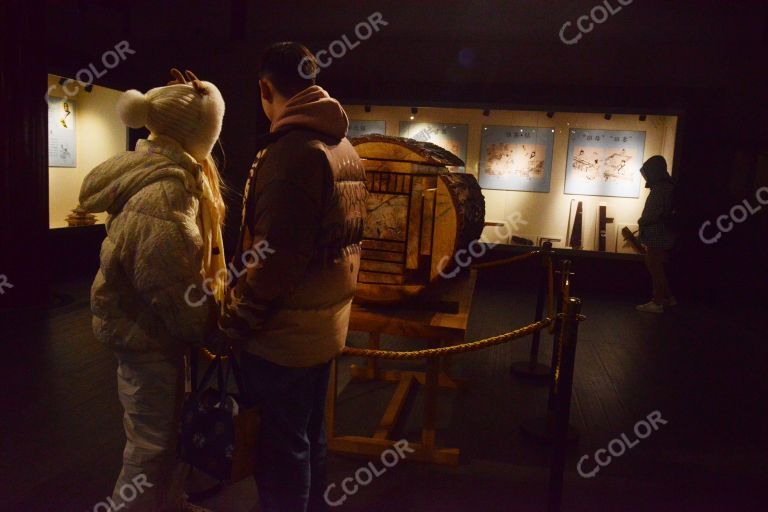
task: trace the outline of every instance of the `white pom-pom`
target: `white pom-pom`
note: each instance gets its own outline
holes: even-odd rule
[[[119,115],[124,124],[132,128],[140,128],[145,126],[148,120],[150,104],[145,95],[136,90],[128,90],[119,97],[116,108]]]

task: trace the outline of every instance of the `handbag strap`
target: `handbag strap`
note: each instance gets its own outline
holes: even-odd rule
[[[235,379],[236,386],[239,392],[243,396],[247,396],[247,391],[245,383],[239,363],[233,353],[231,356],[229,360],[233,375]]]
[[[231,365],[224,364],[222,360],[222,364],[219,364],[217,373],[218,379],[218,388],[220,396],[220,404],[224,405],[227,395],[227,394]]]
[[[202,393],[209,387],[214,375],[218,375],[222,364],[221,355],[217,354],[211,362],[202,378],[200,380],[198,385],[194,389],[191,395],[196,399],[199,399]]]
[[[225,399],[230,375],[234,376],[236,387],[241,396],[247,396],[247,391],[241,368],[231,348],[232,347],[226,346],[222,350],[218,350],[203,376],[199,381],[196,379],[199,362],[199,352],[196,347],[192,349],[190,356],[190,363],[192,378],[192,394],[196,400],[209,387],[215,375],[216,376],[219,389],[221,402],[223,403]],[[230,363],[225,365],[224,358]]]

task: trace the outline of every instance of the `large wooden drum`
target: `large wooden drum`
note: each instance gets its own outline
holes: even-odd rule
[[[392,303],[417,295],[433,282],[450,275],[456,264],[454,258],[456,250],[467,249],[470,243],[480,237],[484,225],[485,205],[481,190],[473,175],[449,171],[448,166],[464,167],[464,162],[453,154],[433,144],[400,137],[380,135],[370,135],[350,140],[364,163],[369,194],[362,247],[362,260],[355,299],[363,302]]]

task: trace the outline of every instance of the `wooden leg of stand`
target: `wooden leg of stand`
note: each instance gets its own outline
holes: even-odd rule
[[[388,439],[392,432],[405,404],[407,398],[415,379],[411,373],[404,373],[395,391],[376,432],[373,437],[379,439]]]
[[[434,357],[427,360],[427,368],[426,379],[424,387],[424,421],[422,431],[422,446],[428,452],[434,451],[435,447],[436,417],[437,413],[438,383],[438,375],[440,367],[440,363],[439,358]]]

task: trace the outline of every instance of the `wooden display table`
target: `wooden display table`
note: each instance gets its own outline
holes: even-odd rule
[[[421,444],[408,443],[415,452],[406,455],[410,459],[442,464],[458,465],[459,448],[437,448],[435,440],[438,388],[456,389],[458,383],[449,376],[449,360],[445,358],[428,358],[426,371],[398,371],[381,369],[379,360],[371,357],[363,367],[352,366],[351,374],[354,379],[379,380],[399,383],[376,431],[372,436],[336,436],[334,426],[337,385],[337,361],[333,362],[326,412],[329,450],[337,452],[377,456],[398,441],[390,438],[412,386],[417,383],[423,386],[425,396]],[[421,295],[405,304],[384,307],[353,304],[349,330],[369,333],[369,348],[378,350],[381,333],[428,340],[433,348],[464,343],[477,275],[475,271],[461,272],[454,278],[440,281]]]

